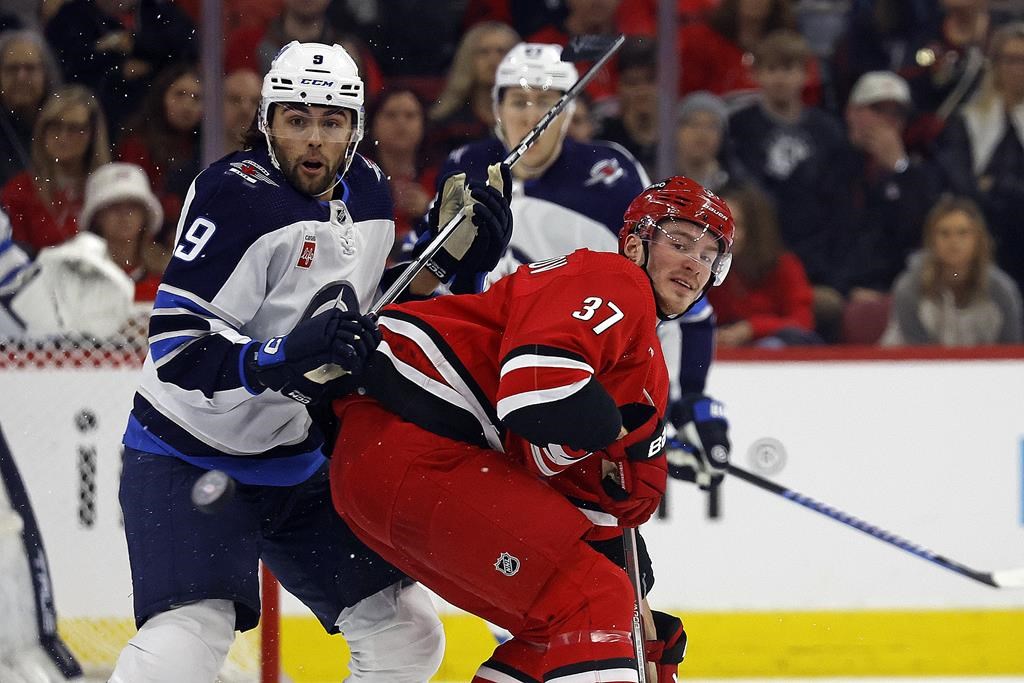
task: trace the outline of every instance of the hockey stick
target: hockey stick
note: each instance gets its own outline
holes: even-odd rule
[[[995,588],[1024,588],[1024,567],[998,571],[981,571],[945,557],[892,533],[819,501],[729,463],[728,471],[731,475],[769,492],[791,501],[927,561],[973,580]],[[681,443],[676,441],[669,441],[669,448],[681,448]]]
[[[577,61],[598,58],[592,67],[574,84],[563,95],[505,158],[502,162],[510,167],[514,166],[552,122],[578,95],[626,41],[624,34],[616,37],[591,35],[575,37],[563,51],[561,61]],[[405,268],[388,288],[369,309],[368,314],[376,317],[382,309],[396,300],[457,229],[465,218],[465,210],[461,209],[454,217],[450,219],[423,251]],[[311,381],[322,384],[347,373],[339,366],[327,364],[307,372],[304,376]]]
[[[602,36],[582,36],[573,40],[562,53],[562,61],[574,61],[590,59],[600,55],[591,68],[564,94],[506,157],[502,162],[512,168],[553,121],[579,94],[624,43],[624,34],[613,38]],[[370,315],[376,315],[384,307],[395,301],[435,254],[439,251],[465,218],[465,211],[461,210],[443,228],[424,250],[413,260],[392,284],[370,308]]]
[[[622,534],[626,572],[632,585],[634,593],[634,609],[632,627],[632,633],[638,678],[638,683],[647,683],[646,650],[642,614],[643,597],[637,549],[636,528],[625,528]]]

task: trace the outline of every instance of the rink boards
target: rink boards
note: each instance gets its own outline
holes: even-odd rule
[[[686,483],[670,486],[668,516],[644,527],[658,576],[652,603],[683,615],[692,644],[683,671],[688,676],[1024,674],[1024,593],[991,589],[930,564],[736,479],[723,487],[717,519],[709,517],[707,498]],[[965,359],[954,361],[719,362],[712,371],[709,390],[727,405],[735,463],[961,562],[984,571],[1024,566],[1024,400],[1024,359]],[[57,602],[64,624],[130,623],[131,591],[116,495],[120,439],[135,383],[136,369],[0,369],[0,423],[28,486],[49,552]],[[341,639],[327,639],[295,600],[284,600],[283,654],[286,670],[295,681],[336,680],[344,657]],[[491,636],[480,621],[444,606],[449,645],[441,679],[464,680],[492,646]]]

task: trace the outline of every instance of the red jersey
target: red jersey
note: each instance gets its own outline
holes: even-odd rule
[[[595,380],[618,407],[637,402],[654,406],[659,416],[666,413],[669,378],[656,332],[658,321],[652,287],[645,271],[620,255],[581,249],[569,255],[525,265],[481,294],[442,297],[386,307],[377,320],[384,336],[364,377],[370,394],[393,412],[431,432],[507,453],[572,498],[594,500],[586,492],[599,483],[595,467],[572,468],[590,453],[567,445],[580,430],[607,427],[592,421],[598,416],[565,411],[574,398]],[[535,411],[544,410],[539,432],[549,435],[547,443],[533,443],[504,426],[517,411]],[[614,525],[614,519],[594,519],[601,514],[587,514],[596,523]]]

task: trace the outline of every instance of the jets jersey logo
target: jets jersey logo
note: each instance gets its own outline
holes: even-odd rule
[[[231,162],[229,171],[241,177],[247,182],[254,185],[258,182],[262,182],[277,187],[277,183],[270,179],[268,171],[257,163],[249,160],[239,162]]]
[[[304,240],[296,266],[300,268],[307,269],[311,267],[314,258],[316,246],[316,238],[313,234],[304,236]]]
[[[520,565],[520,560],[506,552],[502,552],[499,556],[495,564],[495,569],[504,575],[509,577],[513,576],[519,571]]]
[[[591,186],[600,183],[610,186],[623,176],[625,173],[618,160],[614,158],[600,160],[591,167],[589,174],[590,176],[583,186]]]

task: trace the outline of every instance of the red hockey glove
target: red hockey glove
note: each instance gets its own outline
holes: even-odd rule
[[[658,507],[666,488],[667,474],[667,464],[664,452],[666,441],[664,423],[654,406],[633,402],[619,408],[622,418],[623,427],[628,430],[627,434],[609,446],[602,452],[602,456],[611,463],[607,472],[603,473],[599,504],[603,509],[616,517],[621,527],[636,527],[646,522]]]
[[[632,403],[619,407],[623,426],[628,433],[604,449],[605,458],[615,462],[626,461],[641,461],[653,459],[662,455],[666,445],[665,426],[664,421],[653,406],[639,403]]]
[[[667,461],[662,455],[653,459],[641,461],[623,461],[612,463],[613,469],[610,474],[602,479],[602,490],[598,492],[599,502],[602,509],[616,517],[620,527],[638,527],[648,520],[657,510],[666,489],[667,475]]]

